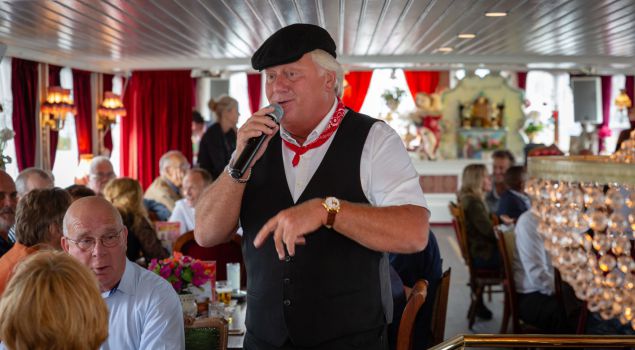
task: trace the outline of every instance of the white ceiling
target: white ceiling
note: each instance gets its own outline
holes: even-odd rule
[[[586,72],[635,71],[635,4],[633,0],[209,0],[65,0],[55,1],[24,1],[1,1],[0,6],[0,41],[8,45],[5,55],[99,71],[143,69],[187,68],[240,70],[248,68],[250,56],[266,37],[281,27],[298,22],[314,23],[326,28],[335,39],[341,61],[353,69],[361,67],[396,67],[405,66],[432,69],[485,66],[500,69],[525,69],[529,68],[578,69]],[[486,11],[508,11],[508,17],[490,18],[483,16]],[[459,39],[456,35],[462,32],[476,33],[475,39]],[[453,47],[452,53],[438,52],[439,47]]]

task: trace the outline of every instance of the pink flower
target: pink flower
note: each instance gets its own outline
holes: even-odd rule
[[[166,279],[169,278],[172,273],[171,267],[167,265],[162,267],[161,266],[160,273],[159,271],[160,276]]]

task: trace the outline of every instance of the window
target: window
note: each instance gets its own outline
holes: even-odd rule
[[[3,112],[0,112],[0,129],[7,128],[13,130],[12,115],[12,107],[13,99],[11,87],[11,73],[12,71],[11,58],[7,57],[1,58],[0,67],[0,102],[3,108]],[[11,162],[5,165],[6,172],[14,179],[18,176],[18,170],[15,149],[15,137],[5,143],[6,144],[2,154],[11,158]]]
[[[76,132],[74,116],[69,113],[66,117],[64,127],[58,132],[58,143],[56,153],[55,161],[52,172],[55,178],[55,185],[63,188],[72,185],[76,175],[75,171],[69,171],[69,169],[78,169],[78,152]],[[61,86],[72,91],[73,83],[72,70],[66,66],[60,72],[60,78]]]
[[[415,109],[414,99],[409,89],[402,69],[375,69],[373,73],[367,94],[363,104],[359,112],[376,118],[383,119],[402,137],[409,132],[414,132],[414,125],[407,119],[407,115]],[[386,90],[392,90],[395,88],[405,90],[397,110],[398,114],[387,117],[391,111],[381,96]]]

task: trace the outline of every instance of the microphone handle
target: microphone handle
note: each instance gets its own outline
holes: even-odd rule
[[[233,178],[238,179],[242,178],[252,161],[255,156],[258,152],[265,140],[267,135],[263,133],[263,134],[258,137],[255,137],[248,140],[245,147],[234,164],[234,166],[230,168],[230,174]],[[277,122],[276,118],[268,114],[266,116]]]
[[[252,161],[255,156],[262,145],[267,136],[264,132],[261,136],[249,139],[245,147],[232,168],[230,168],[230,175],[236,179],[240,179],[244,175]]]

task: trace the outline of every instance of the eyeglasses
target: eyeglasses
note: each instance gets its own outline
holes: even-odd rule
[[[117,246],[121,243],[121,232],[123,231],[123,227],[122,229],[115,233],[106,234],[98,239],[103,247],[109,248],[113,248]],[[96,245],[97,239],[91,237],[87,237],[77,240],[72,239],[68,237],[63,238],[75,244],[80,250],[85,251],[93,251]]]
[[[91,177],[97,179],[110,179],[115,177],[117,175],[113,172],[109,172],[105,173],[101,172],[97,172],[99,173],[90,174]]]

